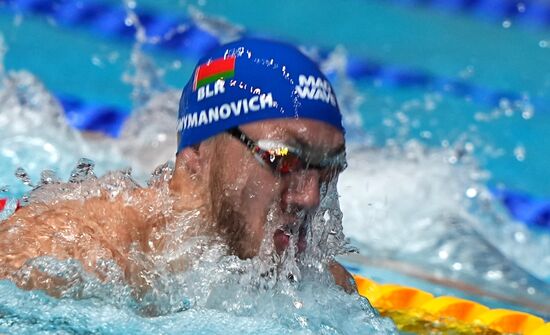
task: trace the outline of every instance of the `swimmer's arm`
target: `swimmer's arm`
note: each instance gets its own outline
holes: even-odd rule
[[[351,294],[357,292],[357,288],[354,280],[352,275],[339,263],[335,261],[330,263],[329,268],[332,274],[336,284],[344,289],[346,293]]]
[[[139,241],[140,236],[132,236],[132,231],[140,231],[132,229],[119,229],[125,226],[117,223],[124,222],[131,222],[137,215],[130,209],[125,207],[122,201],[111,201],[99,198],[83,201],[65,201],[52,206],[48,206],[40,204],[32,204],[19,210],[6,221],[0,224],[0,278],[7,278],[12,280],[21,287],[27,289],[42,289],[55,296],[59,294],[65,285],[62,279],[34,270],[27,276],[22,276],[19,270],[27,265],[29,260],[42,256],[51,256],[60,260],[75,259],[81,262],[85,270],[103,279],[98,271],[97,263],[101,260],[112,259],[126,272],[129,266],[127,251],[132,240]]]

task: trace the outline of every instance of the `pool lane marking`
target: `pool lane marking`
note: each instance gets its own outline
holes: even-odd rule
[[[481,325],[501,333],[515,333],[531,335],[548,334],[544,332],[550,329],[550,323],[546,323],[542,318],[528,313],[505,309],[491,309],[479,303],[466,299],[449,296],[442,296],[436,297],[431,293],[412,287],[395,284],[380,284],[364,276],[354,275],[359,294],[367,298],[375,308],[379,309],[383,314],[387,314],[391,317],[399,314],[391,314],[398,312],[409,316],[411,320],[418,319],[432,323],[442,323],[449,326],[460,327],[460,323],[469,325],[475,328]],[[402,327],[407,325],[398,323],[402,319],[396,318],[396,324]]]
[[[492,23],[496,23],[503,24],[506,20],[515,25],[518,24],[527,28],[540,30],[550,28],[550,3],[541,1],[525,0],[432,0],[428,1],[424,0],[385,0],[383,2],[401,6],[421,8],[426,8],[449,13],[456,15],[468,15]]]
[[[347,75],[353,79],[379,81],[385,86],[400,88],[420,87],[440,91],[464,98],[470,98],[476,102],[498,107],[504,101],[511,102],[521,100],[523,95],[514,92],[500,91],[485,89],[457,79],[438,77],[421,70],[401,68],[381,64],[367,59],[349,56],[346,69]],[[134,28],[125,23],[126,13],[122,6],[115,7],[97,2],[33,0],[4,0],[4,4],[9,4],[12,11],[52,16],[64,26],[86,26],[99,35],[133,40]],[[162,36],[175,29],[182,24],[188,25],[184,32],[176,33],[169,41],[162,41],[156,46],[174,51],[182,56],[196,58],[201,54],[219,45],[218,38],[188,20],[169,16],[162,16],[144,12],[138,12],[141,22],[149,33],[158,36]],[[102,105],[91,102],[84,102],[79,98],[57,95],[64,108],[69,124],[78,129],[89,131],[99,131],[116,138],[120,133],[122,125],[130,112],[120,108]],[[550,217],[546,215],[550,208],[550,201],[543,200],[548,206],[539,206],[533,217],[538,218]],[[543,106],[550,106],[541,99],[530,101],[536,108],[545,110]],[[329,58],[330,52],[321,52],[323,59]],[[550,219],[536,225],[550,226]],[[511,214],[517,216],[515,208],[509,207]]]
[[[349,56],[346,72],[349,77],[356,80],[369,80],[385,87],[396,88],[412,88],[419,87],[471,100],[478,103],[498,107],[505,101],[513,103],[525,100],[522,94],[511,91],[489,89],[475,85],[460,79],[441,77],[419,69],[397,67],[380,63],[364,57]],[[4,0],[5,5],[4,9],[13,13],[30,13],[54,18],[59,24],[66,27],[79,26],[86,27],[100,36],[108,38],[134,40],[134,28],[126,23],[126,12],[123,6],[112,6],[99,2],[85,1],[13,0]],[[219,38],[195,24],[191,19],[167,15],[159,15],[137,9],[136,13],[150,38],[171,35],[169,40],[161,38],[159,42],[149,47],[169,50],[183,57],[195,60],[205,53],[220,45]],[[550,103],[546,103],[546,99],[531,97],[529,103],[539,110],[545,110]],[[330,56],[330,50],[323,50],[321,62]],[[255,36],[250,32],[244,32],[243,36]],[[181,31],[177,30],[181,25],[187,27]]]
[[[482,288],[458,280],[447,278],[443,278],[423,271],[413,264],[409,264],[401,261],[389,259],[377,259],[357,254],[351,254],[342,258],[353,263],[362,264],[387,269],[401,273],[413,278],[417,278],[430,283],[458,290],[478,296],[484,296],[504,302],[527,307],[534,311],[540,312],[541,314],[550,315],[550,302],[545,304],[523,297],[519,297],[488,291]]]

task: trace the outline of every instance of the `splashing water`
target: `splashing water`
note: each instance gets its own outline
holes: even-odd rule
[[[473,283],[490,291],[511,294],[517,297],[528,296],[544,305],[550,295],[549,285],[539,279],[548,276],[550,263],[544,247],[548,242],[548,235],[526,234],[524,243],[533,247],[522,249],[536,259],[525,258],[525,254],[517,251],[517,243],[510,232],[518,230],[518,224],[502,220],[503,212],[483,183],[483,174],[465,160],[460,164],[450,165],[447,160],[455,154],[453,150],[428,150],[417,142],[411,141],[405,153],[403,149],[387,150],[350,150],[349,170],[343,174],[339,185],[347,235],[351,236],[360,244],[360,248],[368,257],[399,260],[415,264],[426,272]],[[368,210],[362,210],[367,203]],[[370,177],[358,178],[366,175]]]
[[[378,318],[365,300],[334,287],[325,267],[326,260],[346,250],[341,224],[342,216],[336,196],[329,196],[311,219],[314,224],[308,233],[308,249],[297,259],[291,247],[279,259],[268,256],[274,251],[266,241],[262,244],[262,257],[244,261],[227,254],[227,245],[215,238],[198,235],[187,240],[179,240],[197,219],[198,213],[188,213],[161,236],[168,239],[166,249],[149,256],[136,249],[128,255],[131,260],[147,268],[139,274],[148,288],[138,296],[123,279],[123,271],[115,263],[106,261],[96,265],[98,276],[90,275],[79,262],[58,260],[46,257],[35,259],[16,274],[22,280],[35,267],[65,279],[69,284],[60,293],[62,301],[39,292],[23,292],[8,281],[0,281],[0,303],[3,307],[0,330],[19,333],[56,332],[59,328],[67,332],[150,333],[208,332],[271,333],[337,334],[342,333],[390,333],[394,330],[387,320]],[[503,216],[484,187],[485,177],[469,154],[462,160],[454,149],[434,149],[413,141],[384,146],[375,150],[361,145],[372,143],[361,130],[361,119],[357,111],[361,98],[343,71],[346,58],[344,51],[338,48],[324,65],[324,70],[337,73],[336,86],[348,129],[348,142],[361,144],[349,151],[350,168],[342,177],[340,189],[347,234],[359,243],[361,251],[371,256],[406,260],[456,278],[485,283],[498,289],[544,296],[547,287],[515,264],[544,279],[550,277],[550,259],[542,252],[549,243],[548,235],[531,233]],[[111,199],[129,194],[140,187],[128,172],[114,171],[96,180],[92,161],[79,161],[80,168],[71,170],[78,157],[91,157],[100,172],[132,165],[139,181],[157,165],[173,157],[176,139],[174,128],[180,90],[170,90],[162,82],[161,71],[135,46],[133,61],[136,70],[124,78],[134,86],[135,109],[119,140],[89,139],[68,128],[63,120],[61,108],[50,92],[32,74],[25,72],[0,72],[0,127],[5,130],[0,149],[1,178],[7,177],[4,173],[22,165],[26,170],[23,184],[34,187],[31,177],[44,169],[37,187],[28,197],[31,203],[53,206],[62,201],[90,198],[105,193]],[[227,23],[209,19],[197,11],[192,17],[217,35]],[[166,184],[171,172],[171,164],[156,169],[148,185]],[[178,258],[194,255],[187,272],[175,273],[170,267]],[[160,188],[157,209],[170,214],[166,188]],[[13,193],[21,194],[21,183],[3,178],[0,183],[18,187]],[[220,37],[230,40],[242,31],[239,27]],[[406,113],[395,113],[396,122],[409,123]],[[141,30],[137,43],[150,43]],[[401,128],[398,136],[407,137],[409,133]],[[144,318],[143,314],[161,315],[154,318]],[[15,202],[7,206],[13,211]],[[66,177],[70,183],[59,182]]]
[[[24,287],[31,284],[32,273],[37,271],[59,281],[55,293],[63,299],[58,308],[51,308],[57,301],[39,292],[21,292],[8,281],[0,282],[1,304],[9,307],[4,311],[0,331],[5,330],[31,333],[64,330],[69,332],[92,331],[126,332],[130,329],[153,333],[157,333],[159,325],[169,333],[188,332],[229,333],[293,333],[316,334],[395,333],[395,328],[390,321],[379,317],[366,300],[356,295],[348,295],[335,285],[326,263],[337,255],[346,251],[335,185],[329,185],[330,189],[319,211],[310,214],[307,249],[300,256],[290,247],[281,255],[275,253],[271,237],[263,240],[260,256],[245,261],[230,255],[223,239],[197,232],[199,213],[191,211],[174,219],[165,231],[152,234],[148,246],[152,252],[145,253],[136,245],[131,245],[127,260],[140,270],[130,279],[121,265],[102,257],[94,264],[72,260],[60,260],[46,256],[32,259],[9,277]],[[172,172],[170,162],[156,169],[148,185],[158,191],[155,200],[146,204],[137,202],[131,193],[141,188],[127,171],[112,171],[97,179],[94,166],[114,166],[106,157],[130,158],[139,174],[172,155],[175,145],[174,122],[180,92],[166,90],[149,79],[158,75],[144,54],[132,63],[141,70],[126,78],[138,89],[134,91],[137,111],[126,125],[118,141],[85,138],[65,126],[62,137],[67,146],[57,145],[52,134],[51,148],[60,152],[76,152],[94,159],[80,159],[74,169],[65,168],[61,153],[48,164],[42,164],[27,152],[18,151],[18,158],[32,157],[37,166],[54,168],[62,174],[59,178],[54,170],[43,170],[37,185],[31,181],[35,166],[29,166],[20,160],[15,163],[26,167],[30,173],[18,168],[17,175],[23,184],[34,188],[26,197],[30,209],[39,211],[57,207],[63,212],[63,203],[99,198],[120,199],[144,212],[154,212],[173,217],[167,182]],[[68,228],[48,236],[52,244],[61,250],[77,245],[91,252],[99,252],[84,235],[74,234],[76,221],[63,222]],[[18,101],[12,108],[20,108],[29,119],[40,117],[40,126],[49,127],[52,120],[40,115],[23,101]],[[50,94],[34,79],[30,96]],[[61,123],[61,109],[50,95],[52,114]],[[22,123],[18,134],[25,136],[33,131],[32,126]],[[266,222],[267,231],[278,226],[274,217]],[[293,246],[297,243],[299,231],[291,231],[290,238]],[[33,300],[34,311],[25,310],[24,303]],[[12,86],[18,86],[18,74],[11,74]],[[86,150],[91,143],[95,148],[95,156]],[[62,182],[64,171],[71,171],[66,182]],[[187,271],[177,271],[183,259]],[[105,221],[109,222],[114,213],[106,213]],[[152,320],[142,315],[157,315]],[[155,246],[161,239],[163,248]],[[135,48],[134,53],[141,53],[140,48]],[[204,320],[216,320],[211,325]],[[168,148],[164,154],[158,150]]]
[[[141,189],[125,171],[112,172],[98,179],[94,175],[92,162],[81,159],[69,183],[45,183],[29,193],[29,203],[38,214],[59,203],[60,199],[64,201],[90,199],[106,196],[112,200],[125,199],[126,206],[134,207],[150,214],[159,213],[175,219],[168,219],[165,229],[158,229],[149,239],[149,251],[145,252],[137,245],[132,245],[127,258],[131,268],[140,269],[132,275],[112,261],[101,259],[91,269],[97,276],[90,274],[90,264],[70,259],[63,261],[47,256],[34,258],[8,277],[16,281],[23,287],[36,286],[37,280],[32,274],[38,272],[44,274],[44,278],[56,278],[56,294],[68,302],[63,308],[43,314],[38,321],[34,318],[29,319],[25,309],[14,306],[14,300],[21,296],[8,282],[2,283],[4,290],[11,294],[2,296],[2,304],[14,307],[6,313],[5,322],[15,322],[26,331],[58,326],[59,312],[73,315],[68,309],[81,304],[71,300],[89,301],[85,309],[99,323],[91,327],[81,324],[80,317],[64,326],[73,330],[112,326],[114,332],[119,328],[109,319],[98,321],[98,305],[104,304],[118,308],[115,316],[131,317],[123,323],[124,329],[133,327],[135,322],[143,322],[139,315],[178,315],[178,322],[163,324],[170,331],[182,331],[182,326],[201,327],[195,318],[222,314],[217,323],[230,323],[232,332],[248,331],[248,327],[263,329],[268,333],[297,331],[309,334],[393,333],[395,329],[390,321],[380,318],[366,300],[356,295],[349,295],[334,285],[326,263],[345,250],[340,214],[336,206],[338,199],[334,183],[327,185],[326,195],[318,211],[311,213],[306,249],[302,256],[297,255],[295,248],[290,248],[279,257],[275,251],[270,233],[266,234],[258,257],[244,260],[228,254],[228,249],[222,236],[205,235],[206,224],[196,209],[174,216],[167,183],[172,172],[169,164],[159,168],[149,183],[156,193],[144,209],[142,200],[133,192]],[[78,233],[79,222],[67,221],[62,231],[40,234],[51,238],[51,243],[62,249],[78,245],[90,253],[100,252],[86,236]],[[52,299],[37,293],[29,293],[39,309],[49,309]],[[276,217],[272,217],[266,222],[266,227],[277,227]],[[108,215],[101,224],[107,229],[113,228]],[[26,232],[14,232],[14,238],[25,236]],[[298,232],[292,232],[291,239],[296,240]],[[133,235],[132,225],[125,227]],[[123,253],[123,246],[117,252]],[[267,329],[264,324],[271,322]],[[177,270],[183,266],[185,271]]]

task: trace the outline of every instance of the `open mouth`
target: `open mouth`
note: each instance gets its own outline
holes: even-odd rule
[[[292,234],[292,231],[289,226],[276,230],[274,234],[274,242],[277,253],[281,254],[285,250],[289,247]],[[298,228],[298,239],[296,243],[297,253],[300,253],[304,251],[307,245],[306,236],[307,228],[305,223],[300,225],[294,225],[294,229]]]

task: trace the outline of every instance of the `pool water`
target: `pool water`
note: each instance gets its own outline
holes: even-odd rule
[[[550,47],[548,28],[488,21],[475,16],[373,1],[345,0],[334,4],[320,1],[296,1],[275,7],[271,1],[242,1],[237,4],[222,1],[137,1],[137,9],[159,16],[191,17],[194,23],[209,30],[221,40],[232,38],[227,31],[276,37],[304,46],[315,57],[319,55],[324,69],[333,79],[348,128],[349,168],[339,181],[345,232],[360,251],[371,259],[392,259],[414,264],[422,271],[475,284],[489,292],[505,294],[513,301],[523,298],[547,309],[523,309],[548,318],[550,314],[550,233],[512,220],[490,191],[497,186],[549,198]],[[197,58],[189,53],[144,46],[144,53],[134,39],[112,38],[83,25],[71,27],[56,22],[50,16],[1,9],[0,28],[6,49],[0,96],[0,185],[10,185],[8,195],[17,198],[30,189],[12,175],[18,166],[24,167],[36,185],[42,169],[52,169],[66,181],[80,156],[96,161],[96,173],[132,166],[134,177],[143,182],[155,166],[173,158],[176,100]],[[259,299],[255,316],[208,306],[148,319],[119,302],[107,302],[101,287],[91,285],[90,296],[83,300],[51,298],[40,292],[23,292],[7,281],[0,282],[2,304],[0,329],[15,333],[123,333],[133,329],[147,333],[220,333],[228,327],[239,333],[355,333],[383,326],[364,303],[331,291],[324,299],[313,293],[315,288],[306,286],[291,292],[300,296],[296,300],[284,290],[279,291],[274,303],[269,295]],[[58,96],[73,96],[100,105],[111,106],[132,115],[116,140],[83,135],[67,127]],[[404,84],[388,74],[404,70],[429,75],[432,83],[460,80],[478,89],[472,94],[459,95],[446,85]],[[387,75],[356,78],[346,71],[346,65],[357,58],[381,65]],[[375,273],[381,281],[419,284],[408,277],[355,264],[363,275]],[[513,92],[519,99],[486,100],[480,92]],[[440,294],[469,295],[449,288],[429,286]],[[295,301],[309,301],[308,310],[296,314]],[[258,312],[272,313],[277,304],[289,307],[268,317],[257,317]],[[523,306],[482,300],[489,305],[522,309]],[[335,314],[323,320],[323,311],[329,310]],[[235,297],[222,294],[220,300],[229,301]],[[103,1],[110,6],[120,6],[118,1]],[[15,199],[7,205],[11,211],[15,207]],[[282,322],[273,324],[276,315]]]

